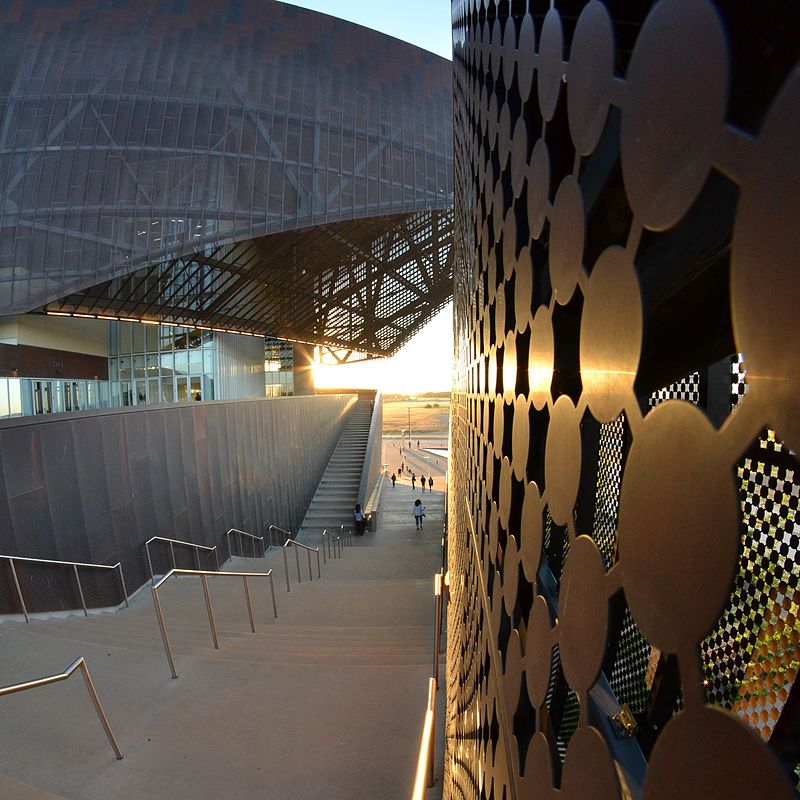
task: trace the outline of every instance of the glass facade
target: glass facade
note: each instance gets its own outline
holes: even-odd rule
[[[215,349],[213,333],[209,331],[162,325],[153,325],[125,322],[110,322],[109,327],[109,377],[111,405],[121,406],[206,400],[214,398]]]
[[[0,378],[0,418],[85,410],[109,407],[109,382],[96,380],[64,380],[45,378]]]
[[[265,392],[267,397],[290,396],[294,395],[294,347],[291,342],[267,337],[265,341],[264,359],[265,381]]]

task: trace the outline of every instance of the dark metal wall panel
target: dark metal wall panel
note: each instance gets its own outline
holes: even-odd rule
[[[281,232],[375,216],[446,209],[452,206],[452,99],[449,61],[396,39],[328,16],[270,0],[247,0],[233,8],[227,0],[195,0],[171,5],[149,0],[112,4],[86,0],[25,0],[0,7],[0,133],[5,150],[0,198],[0,314],[20,313],[141,267]]]
[[[0,423],[0,464],[4,480],[0,488],[0,508],[8,508],[7,524],[0,527],[0,553],[39,558],[123,564],[130,591],[143,583],[147,575],[143,542],[154,536],[183,539],[208,546],[219,546],[221,559],[226,558],[225,532],[234,526],[262,536],[265,523],[297,529],[355,401],[354,396],[323,396],[269,400],[235,401],[153,407],[8,420]],[[88,585],[98,605],[108,600],[108,582],[94,577]],[[281,503],[264,501],[274,494],[274,464],[280,474]],[[178,554],[182,563],[193,566],[192,550]]]
[[[456,362],[452,399],[448,508],[449,583],[445,800],[489,798],[748,798],[792,800],[800,783],[800,557],[799,505],[800,399],[800,232],[800,65],[800,13],[778,2],[758,5],[688,0],[630,3],[453,0],[456,214],[454,307]]]

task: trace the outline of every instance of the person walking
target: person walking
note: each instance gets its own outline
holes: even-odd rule
[[[415,473],[412,472],[411,477],[412,486],[412,490],[414,490],[416,485],[416,477]]]
[[[423,473],[423,475],[421,475],[421,486],[423,494],[425,492],[426,484],[426,478]]]
[[[357,535],[363,535],[364,533],[365,522],[364,521],[364,516],[362,512],[360,504],[356,504],[354,509],[353,514],[355,525]]]
[[[428,479],[429,491],[432,492],[433,482],[433,478],[431,475]]]
[[[391,479],[393,487],[394,489],[396,481],[396,476],[395,472],[391,475]]]
[[[420,499],[416,499],[413,509],[413,515],[415,519],[416,529],[419,530],[423,528],[423,519],[425,516],[425,506],[421,503]]]

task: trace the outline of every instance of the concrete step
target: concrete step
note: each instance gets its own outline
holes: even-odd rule
[[[264,559],[233,559],[224,569],[273,570],[280,618],[272,620],[268,581],[254,577],[249,583],[256,621],[256,634],[249,631],[241,581],[234,577],[210,579],[211,593],[221,650],[212,649],[201,586],[196,578],[172,579],[161,595],[180,679],[171,681],[149,592],[141,592],[124,611],[96,617],[0,624],[0,674],[5,684],[59,672],[78,655],[85,656],[109,719],[126,757],[116,763],[80,679],[3,698],[0,719],[0,796],[23,800],[107,800],[112,797],[161,800],[170,798],[260,800],[268,796],[311,800],[368,800],[406,796],[413,777],[432,655],[432,574],[440,565],[441,495],[426,496],[427,529],[416,533],[410,511],[412,492],[399,489],[382,494],[379,531],[355,538],[340,558],[321,564],[322,579],[307,580],[307,562],[300,550],[303,581],[297,585],[294,554],[288,551],[292,591],[285,592],[282,548],[272,548]],[[317,547],[320,537],[304,525],[299,534]]]

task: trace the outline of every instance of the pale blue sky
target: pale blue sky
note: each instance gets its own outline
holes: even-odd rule
[[[376,388],[386,392],[408,393],[449,390],[451,386],[453,345],[452,324],[452,303],[450,303],[393,358],[337,367],[316,375],[321,385],[341,387]],[[451,6],[448,0],[317,0],[298,0],[290,4],[338,17],[377,30],[431,51],[451,61]]]
[[[335,16],[376,30],[414,44],[451,60],[451,9],[450,0],[365,0],[295,0],[290,4]]]

